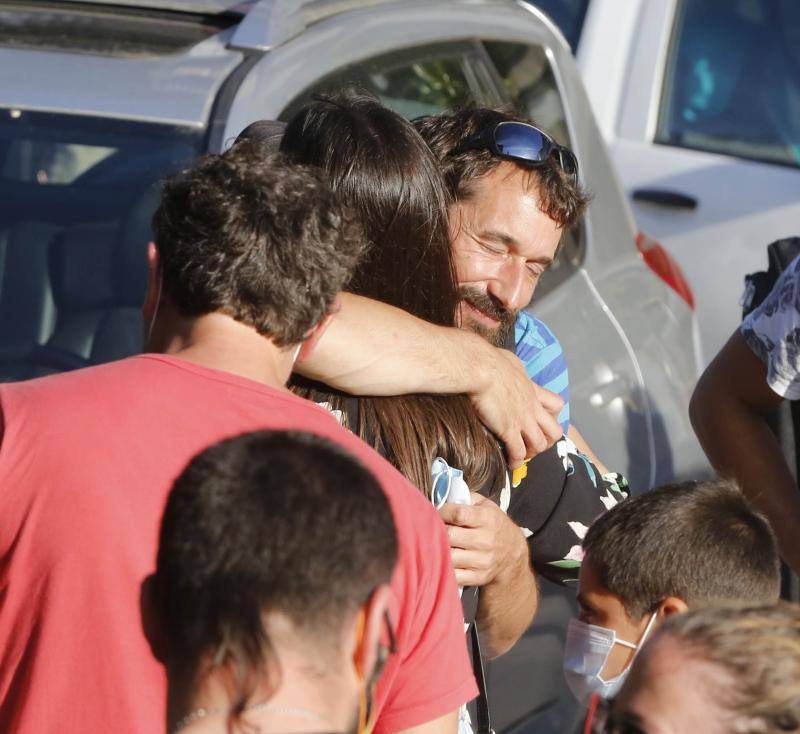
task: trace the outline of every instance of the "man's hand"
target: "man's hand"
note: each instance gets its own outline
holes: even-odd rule
[[[489,659],[503,654],[513,646],[530,624],[538,605],[538,591],[529,558],[527,544],[519,527],[492,501],[476,493],[471,493],[472,506],[446,503],[439,511],[446,524],[451,548],[451,556],[459,586],[481,586],[477,614],[484,653]]]
[[[448,503],[442,506],[439,512],[446,525],[451,549],[451,556],[458,584],[462,586],[483,586],[491,583],[504,573],[515,567],[522,559],[527,557],[527,545],[520,529],[492,500],[473,492],[471,496],[472,506]]]
[[[504,444],[509,464],[512,469],[517,468],[526,460],[546,450],[560,438],[563,432],[556,418],[564,405],[561,397],[533,383],[526,373],[521,361],[512,353],[506,350],[491,347],[483,366],[487,379],[470,396],[482,420]]]

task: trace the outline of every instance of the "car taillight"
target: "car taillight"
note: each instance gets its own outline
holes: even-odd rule
[[[661,244],[641,232],[636,236],[636,246],[641,256],[650,269],[672,288],[680,297],[684,299],[691,309],[695,310],[695,304],[693,292],[680,266]]]

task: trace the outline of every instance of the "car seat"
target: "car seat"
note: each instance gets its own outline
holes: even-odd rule
[[[119,359],[141,351],[143,332],[141,306],[146,285],[146,245],[151,238],[150,217],[156,204],[157,191],[149,189],[132,207],[123,220],[81,223],[68,226],[53,238],[49,246],[47,275],[56,315],[52,333],[42,342],[35,346],[22,359],[0,366],[0,379],[9,380],[30,378]]]

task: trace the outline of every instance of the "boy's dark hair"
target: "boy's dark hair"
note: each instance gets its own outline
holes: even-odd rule
[[[768,603],[778,600],[780,585],[779,558],[775,536],[766,519],[752,509],[736,485],[727,479],[666,485],[623,501],[595,521],[582,541],[586,559],[598,573],[603,586],[620,598],[630,616],[640,618],[668,596],[678,597],[691,606],[715,602],[747,601],[753,603]]]
[[[441,168],[451,196],[456,200],[468,200],[473,194],[473,182],[490,173],[505,161],[488,150],[467,150],[457,153],[453,153],[466,138],[497,123],[510,121],[535,124],[530,118],[507,108],[491,108],[465,107],[449,113],[428,116],[414,120],[415,127],[440,161]],[[511,162],[529,172],[528,185],[538,184],[541,198],[540,209],[563,229],[567,229],[576,224],[585,211],[589,199],[586,193],[572,182],[555,159],[552,158],[542,165],[528,167],[521,163]]]
[[[165,637],[169,662],[185,672],[194,673],[205,657],[234,671],[240,685],[238,713],[262,675],[278,670],[261,617],[265,612],[281,612],[320,652],[338,648],[344,623],[380,584],[389,582],[397,556],[396,531],[389,503],[377,480],[356,460],[326,440],[306,433],[261,431],[242,435],[219,443],[195,456],[174,483],[162,520],[154,586],[154,608]],[[275,684],[271,675],[267,676],[268,689]]]
[[[153,231],[161,257],[164,291],[180,314],[192,317],[220,311],[270,337],[279,347],[298,343],[326,312],[360,258],[365,245],[356,218],[343,206],[320,174],[313,169],[289,164],[283,157],[268,154],[262,144],[248,140],[219,155],[207,155],[163,184],[161,203],[153,218]]]

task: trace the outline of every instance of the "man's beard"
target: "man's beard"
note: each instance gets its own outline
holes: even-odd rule
[[[461,324],[479,335],[497,347],[505,347],[509,336],[515,324],[517,312],[498,305],[489,295],[468,286],[459,286],[458,291],[458,296],[460,300],[467,303],[486,315],[500,323],[497,327],[491,328],[468,317],[464,319],[465,323]]]

